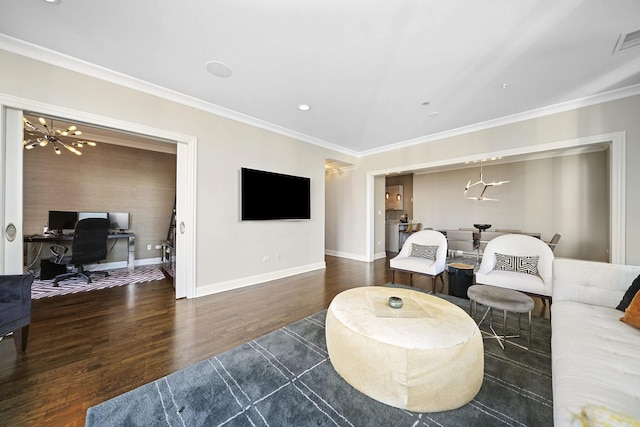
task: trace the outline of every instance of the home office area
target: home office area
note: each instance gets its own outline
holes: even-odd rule
[[[167,241],[175,200],[176,164],[175,147],[111,130],[37,114],[25,114],[23,163],[24,197],[23,216],[24,264],[26,271],[33,273],[36,278],[34,289],[43,288],[66,268],[64,264],[56,262],[56,258],[72,257],[76,224],[88,218],[102,218],[107,221],[106,248],[103,259],[90,260],[87,270],[100,271],[125,269],[132,274],[135,268],[162,264],[163,242]],[[40,134],[32,130],[36,126],[50,130],[56,138],[43,143]],[[64,148],[77,141],[85,142],[80,155]],[[59,134],[68,130],[82,131],[82,138],[62,138]],[[89,139],[94,143],[90,147],[85,143]],[[30,140],[34,146],[27,146]],[[56,250],[65,252],[59,255]]]
[[[56,252],[51,248],[51,244],[59,247],[66,242],[77,244],[76,228],[79,221],[91,218],[103,219],[108,221],[106,239],[111,240],[112,243],[104,254],[104,259],[99,256],[91,261],[95,263],[104,261],[110,252],[114,249],[118,239],[126,239],[128,251],[126,262],[126,268],[133,270],[135,261],[135,234],[127,231],[129,227],[129,212],[81,212],[59,211],[49,211],[47,224],[43,228],[43,234],[24,235],[24,241],[27,246],[25,250],[25,260],[26,270],[42,280],[47,280],[53,278],[46,268],[52,269],[50,265],[43,267],[48,258],[40,258],[42,255],[51,255],[55,258],[61,258],[63,254]],[[37,244],[36,248],[29,248],[29,243]],[[43,254],[44,246],[49,246],[50,254],[45,250]],[[105,271],[109,266],[96,266]],[[32,260],[28,258],[31,253],[35,254]],[[41,269],[39,273],[35,273],[37,269]]]

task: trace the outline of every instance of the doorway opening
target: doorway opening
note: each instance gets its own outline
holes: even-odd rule
[[[48,222],[48,212],[78,212],[78,218],[106,214],[113,225],[107,244],[107,256],[94,270],[109,270],[161,264],[163,247],[170,229],[176,194],[176,144],[129,133],[77,123],[32,112],[25,112],[23,117],[25,121],[23,161],[23,235],[28,236],[41,234],[44,226],[51,233],[58,233]],[[27,271],[44,280],[51,278],[40,274],[42,259],[48,259],[50,245],[62,243],[52,240],[27,243]],[[121,234],[128,234],[130,238],[115,238]],[[77,136],[63,136],[79,132]],[[135,280],[141,280],[138,273]],[[157,273],[149,277],[158,277]]]
[[[123,134],[130,134],[146,141],[136,148],[141,150],[151,141],[156,141],[160,144],[173,144],[175,148],[176,163],[175,168],[175,199],[179,231],[176,237],[176,274],[175,278],[176,298],[196,297],[195,284],[195,190],[196,170],[195,165],[196,137],[180,134],[162,129],[152,128],[138,124],[66,109],[33,101],[11,97],[7,99],[0,99],[3,118],[0,122],[0,130],[7,153],[3,160],[8,179],[4,183],[5,195],[14,195],[10,201],[4,200],[3,219],[5,224],[17,223],[17,228],[22,235],[22,214],[23,198],[22,193],[23,173],[22,169],[23,159],[22,145],[23,127],[22,119],[23,111],[30,112],[36,111],[40,114],[55,118],[63,117],[67,120],[92,127],[97,133],[100,129]],[[4,272],[22,271],[23,256],[22,241],[9,241],[5,239],[2,246]],[[171,213],[169,209],[162,228],[168,229]]]

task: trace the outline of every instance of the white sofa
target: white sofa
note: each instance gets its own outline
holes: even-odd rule
[[[626,414],[640,421],[640,330],[620,321],[624,313],[615,309],[632,282],[640,273],[640,267],[557,258],[553,262],[553,303],[551,307],[552,342],[552,371],[555,426],[582,426],[578,418],[583,411],[589,412],[595,407],[604,409],[605,415],[610,412]]]

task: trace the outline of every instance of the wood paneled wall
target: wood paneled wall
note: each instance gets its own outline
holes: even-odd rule
[[[160,251],[153,248],[166,238],[176,193],[176,155],[143,150],[111,144],[101,143],[96,146],[83,148],[81,157],[63,149],[62,154],[56,155],[52,147],[40,147],[24,152],[24,163],[23,231],[25,235],[41,233],[47,221],[49,210],[59,210],[99,212],[130,212],[130,230],[136,234],[136,260],[160,257]],[[107,261],[126,261],[126,240],[119,239]],[[152,251],[146,250],[151,243]]]

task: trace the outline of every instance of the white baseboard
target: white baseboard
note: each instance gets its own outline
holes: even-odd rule
[[[368,262],[368,261],[364,255],[349,253],[325,249],[325,255],[333,256],[343,258],[355,260],[359,261]]]
[[[204,296],[258,284],[295,275],[326,268],[326,262],[321,262],[319,263],[311,264],[283,270],[279,270],[263,274],[251,276],[229,281],[200,286],[196,287],[196,297]]]
[[[374,255],[374,259],[382,259],[387,257],[386,252],[386,251],[384,252],[379,252],[375,254]]]
[[[85,269],[91,271],[99,271],[116,269],[127,268],[127,261],[118,261],[116,262],[110,262],[106,263],[94,264],[85,265]],[[155,258],[150,258],[138,260],[134,260],[134,266],[139,266],[161,264],[163,259],[160,256]]]
[[[134,261],[134,266],[139,266],[152,265],[161,264],[162,262],[162,258],[160,257],[157,257],[153,258],[148,258]]]
[[[330,250],[326,249],[325,251],[325,255],[333,256],[343,258],[355,260],[359,261],[368,262],[365,256],[362,255],[343,252]],[[374,254],[374,260],[384,258],[386,258],[386,251],[384,252],[379,252]]]

